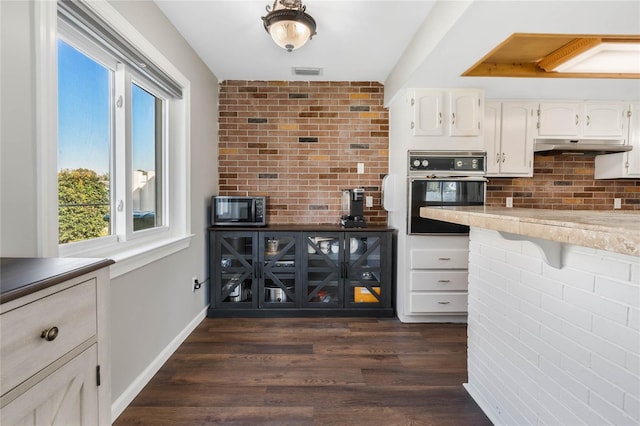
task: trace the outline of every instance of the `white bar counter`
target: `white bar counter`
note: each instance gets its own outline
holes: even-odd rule
[[[493,422],[497,425],[639,425],[640,420],[640,215],[636,213],[601,211],[569,211],[484,207],[454,207],[450,208],[423,208],[420,213],[424,217],[469,225],[468,382],[464,386]]]

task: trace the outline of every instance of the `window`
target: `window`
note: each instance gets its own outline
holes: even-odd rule
[[[109,257],[121,262],[111,269],[114,277],[187,247],[190,239],[188,154],[189,150],[189,82],[165,57],[130,25],[104,0],[80,1],[59,0],[54,6],[49,2],[36,2],[36,19],[40,21],[37,49],[37,79],[42,100],[39,116],[38,147],[39,183],[40,251],[43,256]],[[57,77],[50,78],[52,67],[57,70]]]
[[[61,22],[58,41],[58,159],[59,244],[64,244],[117,235],[120,241],[131,239],[137,231],[161,227],[164,214],[162,202],[165,189],[161,173],[165,149],[165,104],[169,102],[170,95],[160,95],[163,91],[131,68],[75,32],[73,28]],[[113,161],[113,156],[124,152]],[[124,184],[114,184],[120,179]]]

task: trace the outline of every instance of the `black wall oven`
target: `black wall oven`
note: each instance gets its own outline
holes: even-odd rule
[[[430,206],[465,206],[484,205],[486,192],[485,163],[485,152],[427,151],[409,151],[408,156],[409,166],[408,211],[408,234],[466,234],[470,231],[467,226],[429,219],[420,218],[420,208]]]

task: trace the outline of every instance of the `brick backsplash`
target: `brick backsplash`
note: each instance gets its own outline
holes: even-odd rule
[[[569,156],[561,155],[550,156],[544,155],[534,155],[534,176],[530,178],[490,178],[487,187],[487,194],[486,205],[504,206],[506,197],[513,197],[513,207],[573,210],[613,210],[614,198],[621,198],[622,210],[640,210],[640,179],[594,180],[594,157],[573,155]]]
[[[268,222],[272,224],[312,224],[337,223],[341,214],[341,190],[364,186],[367,195],[373,196],[374,207],[365,209],[366,221],[373,224],[386,224],[387,215],[381,206],[381,180],[388,169],[388,111],[383,107],[384,86],[376,82],[302,82],[229,80],[221,83],[219,89],[219,151],[220,195],[264,195],[268,197]],[[365,174],[357,174],[357,163],[364,163]]]

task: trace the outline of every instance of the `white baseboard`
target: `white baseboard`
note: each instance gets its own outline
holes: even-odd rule
[[[208,307],[205,307],[164,349],[126,389],[111,405],[111,418],[113,423],[144,387],[152,378],[162,366],[206,316]]]

